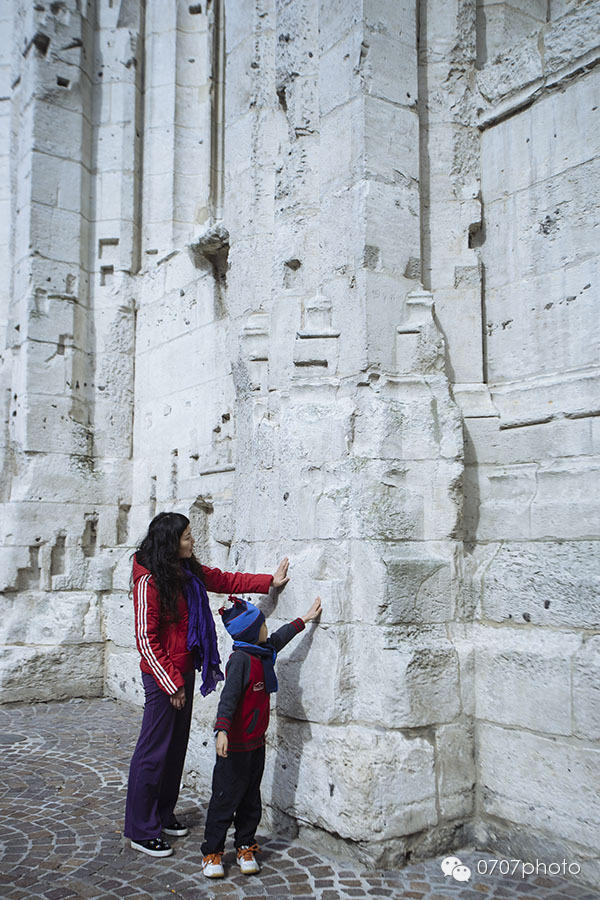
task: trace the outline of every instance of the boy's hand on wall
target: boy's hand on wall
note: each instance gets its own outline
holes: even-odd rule
[[[317,597],[311,607],[308,611],[302,618],[305,624],[309,622],[314,620],[321,614],[322,608],[321,598]]]
[[[216,752],[218,756],[225,758],[228,756],[228,737],[227,733],[223,731],[219,731],[217,734],[216,743]]]
[[[290,579],[287,577],[287,573],[289,566],[289,560],[286,556],[280,563],[273,576],[272,586],[277,590],[281,590],[287,583]]]

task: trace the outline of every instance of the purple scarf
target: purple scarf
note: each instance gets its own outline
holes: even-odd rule
[[[188,609],[188,622],[187,649],[194,653],[194,664],[196,669],[202,673],[201,694],[205,696],[216,689],[216,684],[224,679],[220,666],[220,657],[218,652],[216,630],[205,587],[201,580],[191,572],[184,561],[183,566],[187,574],[184,591]]]

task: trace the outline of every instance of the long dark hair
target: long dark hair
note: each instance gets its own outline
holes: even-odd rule
[[[138,563],[151,572],[159,593],[161,619],[177,622],[179,618],[178,605],[179,596],[184,586],[187,571],[181,564],[179,553],[179,544],[181,536],[190,523],[185,515],[173,512],[161,512],[150,522],[147,533],[135,554]],[[202,569],[197,559],[193,556],[186,560],[187,569],[202,580]]]

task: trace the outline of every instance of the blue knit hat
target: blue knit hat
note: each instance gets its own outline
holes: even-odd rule
[[[234,605],[227,609],[223,608],[219,609],[225,627],[234,640],[257,644],[261,627],[265,621],[265,617],[258,607],[242,598],[230,596],[229,599]]]

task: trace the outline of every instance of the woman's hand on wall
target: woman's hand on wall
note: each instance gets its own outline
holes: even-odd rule
[[[273,576],[272,587],[277,590],[281,590],[287,584],[290,579],[287,576],[289,565],[289,560],[286,556],[280,563]]]

